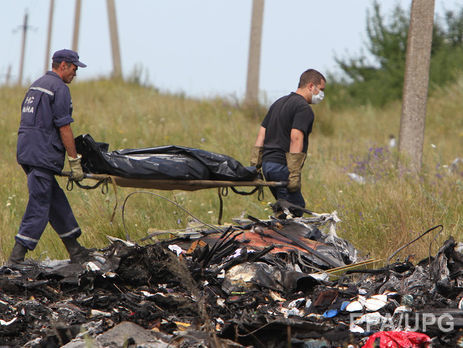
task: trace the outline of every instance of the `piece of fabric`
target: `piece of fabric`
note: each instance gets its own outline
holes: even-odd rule
[[[56,73],[50,71],[33,83],[27,92],[21,107],[21,117],[20,126],[18,132],[17,155],[18,164],[47,169],[57,173],[61,172],[64,166],[65,150],[60,137],[59,128],[72,122],[72,102],[70,92],[68,87]]]
[[[15,238],[20,243],[32,251],[35,248],[48,222],[50,222],[51,225],[61,238],[72,237],[77,238],[81,233],[80,229],[67,199],[63,191],[59,186],[54,176],[53,172],[37,168],[24,166],[26,172],[29,192],[29,200],[18,233]]]
[[[267,181],[288,181],[289,171],[287,166],[283,164],[271,162],[263,162],[262,167],[263,172],[264,176]],[[300,189],[294,192],[289,192],[287,187],[269,187],[273,195],[277,199],[283,199],[289,202],[299,206],[305,209],[305,201]],[[302,216],[302,212],[296,215]]]
[[[302,152],[306,153],[308,146],[308,137],[312,130],[314,119],[314,114],[308,102],[300,95],[294,92],[279,99],[273,103],[268,112],[261,125],[266,129],[264,144],[263,161],[273,162],[277,163],[286,164],[285,154],[290,151],[291,129],[298,129],[304,133],[303,147]]]

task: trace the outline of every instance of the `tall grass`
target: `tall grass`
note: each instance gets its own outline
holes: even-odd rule
[[[463,168],[451,173],[448,166],[455,158],[463,156],[463,78],[457,84],[440,89],[429,99],[424,150],[424,170],[418,179],[396,170],[396,150],[387,148],[390,133],[398,137],[401,110],[399,102],[382,109],[348,106],[342,111],[332,111],[327,103],[315,106],[316,122],[310,140],[309,157],[303,172],[303,192],[309,209],[318,212],[330,212],[336,210],[342,221],[338,224],[338,233],[349,240],[364,253],[377,257],[386,257],[399,247],[430,227],[441,223],[445,228],[432,245],[432,252],[450,235],[461,238],[462,215]],[[101,80],[86,82],[75,82],[70,86],[73,98],[75,124],[71,125],[75,135],[89,133],[95,140],[110,143],[110,149],[149,147],[170,144],[189,146],[229,155],[245,164],[249,163],[249,150],[254,143],[260,120],[255,119],[233,102],[225,99],[195,100],[181,96],[160,94],[158,90],[120,81]],[[128,200],[124,210],[126,231],[122,223],[122,200],[135,189],[109,187],[109,194],[102,194],[100,189],[88,191],[75,188],[67,194],[77,218],[83,230],[82,243],[87,246],[103,247],[107,244],[106,235],[122,238],[128,233],[134,241],[146,236],[149,228],[164,230],[185,228],[191,217],[182,210],[165,200],[151,194],[135,194]],[[20,117],[19,110],[25,89],[2,87],[0,95],[0,143],[2,151],[0,166],[0,261],[5,261],[11,249],[27,200],[26,177],[15,160],[17,129]],[[175,202],[206,223],[216,223],[218,215],[217,190],[204,190],[192,192],[150,190]],[[265,202],[258,201],[256,196],[240,196],[232,193],[224,199],[224,221],[231,224],[232,218],[249,214],[265,219],[272,213],[266,202],[273,201],[270,192],[266,190]],[[68,257],[55,232],[48,226],[37,248],[28,256],[36,258],[61,258]],[[426,257],[434,236],[427,236],[411,246],[400,255],[415,254],[417,258]],[[364,185],[353,181],[347,173],[354,173],[366,179]],[[117,201],[115,220],[109,221]],[[66,179],[59,178],[62,187],[66,187]]]

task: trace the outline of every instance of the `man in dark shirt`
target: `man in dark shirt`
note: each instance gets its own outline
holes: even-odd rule
[[[17,154],[17,160],[26,173],[29,192],[29,200],[8,263],[12,265],[21,263],[24,259],[26,252],[35,248],[48,222],[53,227],[60,237],[70,255],[71,262],[82,262],[88,255],[88,250],[80,245],[77,241],[81,231],[66,197],[56,180],[54,175],[62,172],[66,151],[71,170],[71,179],[78,181],[82,180],[84,176],[80,162],[81,156],[77,154],[72,131],[70,125],[73,121],[72,114],[72,102],[68,85],[76,75],[77,67],[87,67],[79,59],[78,54],[71,50],[64,49],[55,52],[52,58],[52,69],[32,84],[28,90],[22,104],[20,126],[18,131]]]
[[[261,125],[253,151],[250,165],[255,165],[259,170],[261,166],[265,179],[271,181],[288,181],[287,187],[272,187],[271,192],[277,200],[285,200],[300,207],[305,208],[305,202],[301,192],[301,171],[305,160],[308,147],[308,140],[314,120],[314,115],[310,104],[317,104],[323,100],[326,81],[325,77],[319,72],[313,69],[308,69],[301,76],[297,90],[286,96],[282,97],[272,104]],[[301,216],[303,212],[296,210],[294,215]]]

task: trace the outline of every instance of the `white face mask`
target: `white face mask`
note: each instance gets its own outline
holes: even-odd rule
[[[324,92],[321,90],[320,89],[318,94],[312,94],[312,98],[311,103],[313,104],[317,104],[321,102],[324,98]]]

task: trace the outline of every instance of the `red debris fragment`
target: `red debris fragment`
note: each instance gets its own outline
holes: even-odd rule
[[[377,332],[370,336],[366,343],[362,348],[373,348],[378,346],[374,344],[377,343],[378,338],[380,343],[379,347],[382,348],[425,348],[430,346],[431,341],[430,337],[425,334],[417,332],[407,331],[381,331]]]

